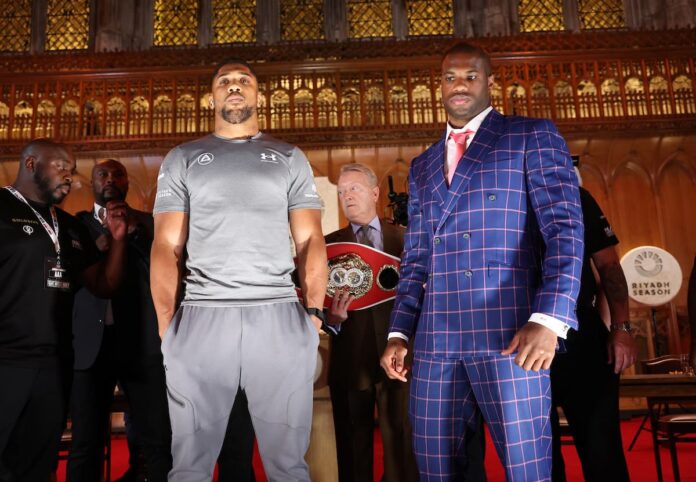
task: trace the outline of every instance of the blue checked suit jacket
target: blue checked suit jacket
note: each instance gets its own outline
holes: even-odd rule
[[[526,323],[533,312],[544,313],[577,328],[575,309],[581,274],[583,250],[583,228],[578,185],[566,144],[550,120],[503,116],[494,110],[484,120],[457,166],[450,190],[446,184],[443,170],[446,141],[444,137],[412,161],[409,177],[409,220],[396,299],[390,322],[390,332],[399,332],[414,340],[414,352],[449,358],[497,354],[509,344],[517,330]]]

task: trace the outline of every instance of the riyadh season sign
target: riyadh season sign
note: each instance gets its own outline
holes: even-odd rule
[[[631,250],[624,255],[621,260],[621,265],[627,281],[629,296],[634,300],[649,306],[656,306],[665,304],[672,300],[678,293],[682,282],[682,271],[676,259],[668,252],[660,248],[652,246],[641,246]]]

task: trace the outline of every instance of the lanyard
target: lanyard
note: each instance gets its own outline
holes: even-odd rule
[[[29,207],[33,212],[51,239],[54,245],[56,253],[58,266],[60,266],[60,254],[61,250],[59,242],[59,227],[55,209],[52,205],[49,209],[51,215],[53,227],[52,228],[36,209],[32,206],[28,202],[21,193],[11,186],[5,186],[5,188],[19,200]]]

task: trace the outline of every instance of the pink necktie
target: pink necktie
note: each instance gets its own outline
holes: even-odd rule
[[[448,168],[447,173],[448,184],[451,184],[457,166],[466,149],[466,145],[468,138],[474,134],[474,131],[470,130],[466,130],[458,133],[454,132],[451,132],[448,140],[447,151]]]

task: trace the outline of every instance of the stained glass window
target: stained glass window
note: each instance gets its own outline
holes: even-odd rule
[[[377,37],[388,37],[393,35],[392,29],[391,0],[347,0],[348,17],[349,25],[349,37],[354,38]]]
[[[453,13],[451,0],[408,0],[406,4],[409,27],[409,35],[415,36],[424,35],[451,35],[453,32]]]
[[[154,5],[154,45],[159,46],[192,45],[196,45],[198,40],[198,0],[155,0]]]
[[[84,49],[88,48],[89,30],[89,0],[48,0],[47,5],[46,39],[45,50],[61,50]]]
[[[520,0],[518,4],[518,15],[520,23],[520,32],[549,31],[565,30],[563,19],[562,0]]]
[[[217,44],[243,42],[255,42],[256,38],[255,32],[256,28],[256,0],[213,0],[213,43]]]
[[[582,29],[600,29],[621,28],[625,27],[623,5],[622,0],[578,0],[578,8]]]
[[[324,25],[323,0],[283,0],[281,3],[281,37],[284,40],[309,40],[324,39]]]
[[[29,50],[31,34],[31,0],[16,0],[5,5],[0,13],[0,51],[24,52]]]

